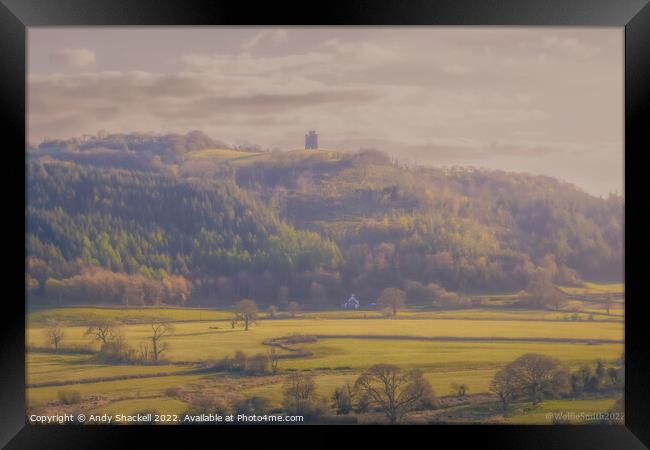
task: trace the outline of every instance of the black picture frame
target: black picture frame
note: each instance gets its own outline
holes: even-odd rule
[[[650,443],[650,403],[648,347],[644,332],[643,293],[638,262],[645,253],[642,211],[641,157],[646,149],[647,114],[650,107],[650,8],[647,0],[444,0],[412,0],[400,2],[385,0],[343,0],[282,6],[274,1],[251,5],[243,2],[196,0],[0,0],[0,108],[4,133],[4,177],[8,182],[4,200],[16,210],[6,215],[4,247],[16,253],[4,258],[11,262],[5,280],[14,289],[4,298],[0,377],[0,443],[9,448],[132,448],[135,439],[143,440],[153,446],[155,441],[186,446],[198,436],[217,446],[227,445],[224,439],[246,439],[240,444],[246,449],[258,444],[320,448],[353,445],[353,436],[361,433],[384,446],[413,445],[463,445],[469,439],[486,448],[608,448],[625,449],[646,448]],[[25,424],[25,305],[18,300],[24,293],[23,276],[17,260],[25,258],[24,225],[25,198],[16,194],[16,183],[25,182],[25,172],[17,169],[25,160],[18,149],[26,144],[26,28],[37,26],[104,26],[108,25],[490,25],[513,26],[608,26],[625,28],[625,127],[626,259],[625,282],[626,289],[625,354],[626,371],[625,426],[483,426],[337,427],[333,426],[265,427],[130,427],[34,426]]]

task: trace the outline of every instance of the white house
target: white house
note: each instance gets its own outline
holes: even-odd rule
[[[355,309],[355,310],[359,309],[360,302],[359,301],[355,296],[353,293],[350,298],[345,302],[341,306],[345,309]]]

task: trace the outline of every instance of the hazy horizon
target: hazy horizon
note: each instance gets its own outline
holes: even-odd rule
[[[140,132],[183,133],[197,129],[218,140],[230,143],[246,142],[284,150],[303,147],[304,132],[314,128],[319,134],[320,147],[352,151],[373,146],[403,160],[438,166],[464,165],[555,176],[597,195],[623,191],[623,29],[603,28],[371,27],[234,27],[208,28],[124,27],[120,28],[29,28],[28,33],[28,141],[37,143],[45,138],[67,138],[104,130],[110,133]]]

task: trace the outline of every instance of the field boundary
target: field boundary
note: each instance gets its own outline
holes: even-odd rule
[[[152,378],[182,375],[193,375],[201,373],[199,369],[191,369],[191,370],[172,372],[166,372],[150,374],[144,374],[122,375],[106,377],[90,378],[71,381],[58,381],[35,383],[25,385],[26,388],[35,388],[48,387],[65,386],[81,384],[90,384],[94,383],[116,381],[134,379]]]
[[[318,339],[363,339],[386,340],[406,340],[429,341],[446,341],[469,342],[492,342],[496,341],[505,342],[536,342],[559,343],[567,343],[595,345],[600,344],[624,344],[624,340],[604,339],[557,338],[538,338],[516,337],[467,337],[445,336],[437,336],[433,337],[421,336],[395,335],[312,335]]]

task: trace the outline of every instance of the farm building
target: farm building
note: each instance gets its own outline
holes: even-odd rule
[[[360,303],[358,299],[356,298],[354,294],[352,294],[350,298],[345,302],[341,306],[345,309],[359,309]]]

